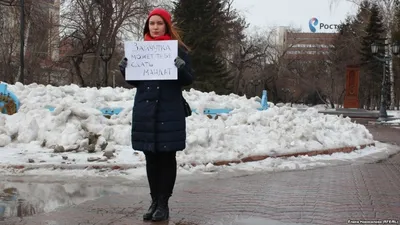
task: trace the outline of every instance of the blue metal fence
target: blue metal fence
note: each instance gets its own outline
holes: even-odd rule
[[[10,101],[14,103],[17,112],[20,106],[20,103],[18,99],[15,94],[7,90],[7,85],[2,83],[0,85],[0,111],[3,113],[7,113],[5,105]],[[210,117],[214,117],[218,115],[224,114],[228,114],[234,109],[226,108],[206,108],[205,108],[202,113]],[[109,118],[111,116],[120,114],[124,108],[120,107],[106,107],[99,109],[103,115]],[[267,91],[263,90],[261,98],[261,107],[256,109],[260,111],[267,110],[269,107],[267,99]],[[55,107],[51,106],[45,106],[50,111],[54,111]],[[198,110],[193,108],[191,112],[198,114]]]

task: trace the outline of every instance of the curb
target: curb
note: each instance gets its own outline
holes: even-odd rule
[[[25,164],[16,164],[12,165],[0,165],[0,169],[5,169],[28,170],[43,169],[47,169],[58,170],[56,169],[65,170],[78,170],[103,169],[120,170],[135,169],[139,167],[138,165],[126,164],[111,164],[113,165],[105,164],[89,164],[73,165],[63,164],[59,165],[51,164],[39,164],[35,165]]]
[[[347,153],[351,152],[355,150],[363,149],[370,146],[375,146],[375,143],[371,143],[369,144],[361,145],[358,147],[353,146],[338,148],[329,149],[312,151],[304,152],[292,153],[274,156],[265,155],[251,156],[240,159],[242,160],[223,161],[219,161],[212,163],[216,166],[221,166],[225,165],[242,163],[259,161],[263,160],[267,158],[286,158],[290,157],[307,156],[324,155],[342,152],[343,153]]]
[[[400,124],[400,122],[391,123],[385,122],[384,122],[368,121],[368,124],[371,125],[375,125],[390,126],[388,127],[393,126],[399,126]],[[400,120],[400,118],[396,118],[396,120]]]
[[[361,145],[358,147],[351,146],[347,147],[329,149],[303,152],[292,153],[280,155],[273,156],[267,155],[263,155],[251,156],[243,158],[239,160],[226,160],[218,161],[211,163],[215,166],[229,166],[230,164],[234,164],[245,163],[250,162],[261,161],[267,158],[283,158],[303,156],[307,156],[324,155],[342,152],[343,153],[348,153],[357,150],[363,149],[370,146],[375,146],[375,143],[371,143],[369,144]],[[47,169],[51,169],[55,170],[59,169],[64,170],[86,170],[95,169],[99,170],[102,169],[121,170],[134,169],[138,168],[138,165],[126,164],[98,164],[94,165],[92,164],[70,165],[63,164],[59,165],[49,164],[35,165],[23,164],[15,165],[0,165],[0,169],[9,169],[24,170]],[[191,167],[199,166],[200,164],[191,163]],[[184,163],[178,166],[183,166],[188,165]],[[200,165],[206,165],[205,163]]]

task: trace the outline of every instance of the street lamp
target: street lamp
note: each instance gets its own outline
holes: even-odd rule
[[[377,54],[378,52],[380,47],[383,46],[390,45],[388,44],[384,44],[384,45],[376,43],[378,42],[373,42],[371,45],[371,50],[373,54]],[[392,44],[392,51],[394,55],[395,55],[399,54],[400,46],[398,41],[397,41]],[[385,58],[376,58],[380,61],[387,62],[385,61],[391,60],[391,57],[387,57]]]
[[[371,50],[373,54],[377,54],[377,53],[379,50],[379,46],[377,42],[373,42],[371,45]]]
[[[108,63],[112,56],[112,54],[113,48],[106,45],[102,45],[100,56],[103,61],[105,64],[104,78],[104,82],[107,87],[108,84]]]
[[[385,55],[383,58],[381,58],[375,55],[378,53],[380,46],[384,46],[385,48],[385,54],[386,52],[386,46],[390,44],[386,43],[382,45],[381,45],[376,42],[375,42],[371,44],[371,51],[373,54],[374,58],[383,63],[383,74],[381,90],[381,98],[379,116],[378,121],[386,121],[388,117],[386,109],[387,108],[386,97],[387,84],[386,79],[386,70],[385,65],[388,61],[392,60],[392,57],[389,57]],[[399,53],[400,48],[398,40],[392,44],[392,51],[393,55],[398,55]]]

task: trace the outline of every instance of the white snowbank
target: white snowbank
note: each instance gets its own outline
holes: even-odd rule
[[[206,163],[214,161],[239,159],[248,156],[264,154],[273,155],[349,146],[356,146],[373,143],[373,137],[363,125],[352,123],[349,118],[342,118],[337,116],[319,114],[316,109],[310,108],[303,112],[291,107],[276,107],[272,105],[267,111],[256,111],[260,107],[259,98],[249,99],[232,94],[228,96],[220,96],[213,93],[206,93],[193,90],[189,92],[184,92],[184,96],[192,107],[200,111],[205,108],[234,108],[230,115],[224,115],[215,120],[209,119],[204,115],[193,115],[187,119],[187,149],[177,155],[183,163]],[[101,135],[96,142],[96,152],[89,155],[102,157],[101,145],[108,142],[107,150],[116,150],[115,154],[123,157],[116,157],[124,161],[124,157],[131,155],[125,163],[133,162],[133,157],[141,157],[141,154],[134,154],[130,146],[131,112],[136,89],[112,88],[81,88],[75,85],[58,87],[33,84],[25,86],[19,83],[15,85],[9,85],[8,89],[16,94],[21,102],[21,107],[18,113],[11,116],[0,114],[0,147],[0,151],[10,157],[1,156],[0,164],[9,163],[26,163],[26,156],[36,156],[35,161],[41,160],[39,156],[45,157],[44,161],[50,161],[50,155],[56,146],[60,145],[69,150],[74,149],[77,153],[67,153],[85,156],[90,153],[79,152],[82,150],[86,151],[89,141],[89,133]],[[114,115],[109,120],[103,116],[99,110],[104,107],[121,107],[125,109],[118,115]],[[47,109],[48,105],[56,108],[53,112]],[[17,157],[22,152],[23,157]]]

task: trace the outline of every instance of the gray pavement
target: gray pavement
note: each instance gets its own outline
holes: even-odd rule
[[[181,225],[216,224],[248,225],[271,224],[398,224],[400,220],[400,154],[392,156],[388,159],[375,163],[356,165],[343,165],[302,171],[268,172],[220,179],[216,178],[178,182],[170,204],[171,210],[171,218],[169,222],[155,224],[177,224]],[[132,184],[132,191],[121,194],[113,194],[73,206],[64,208],[48,213],[35,215],[30,217],[14,218],[0,223],[9,225],[16,224],[37,225],[41,224],[66,225],[113,224],[117,225],[132,224],[152,224],[141,220],[141,216],[147,208],[149,203],[147,186],[142,184],[138,185]],[[385,126],[373,125],[366,125],[377,140],[400,145],[400,129]]]

